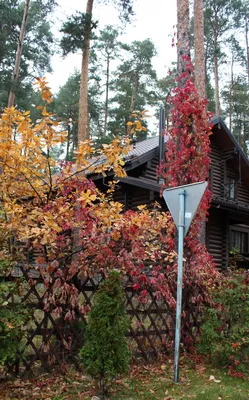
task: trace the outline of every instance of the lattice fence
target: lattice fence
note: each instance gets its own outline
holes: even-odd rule
[[[28,334],[21,344],[20,358],[21,362],[18,362],[14,365],[8,365],[9,374],[18,372],[22,374],[27,372],[36,373],[40,367],[46,370],[50,370],[52,366],[57,365],[63,366],[68,363],[74,363],[78,368],[78,360],[77,355],[84,342],[84,334],[86,322],[85,318],[81,315],[76,316],[76,319],[70,322],[64,320],[61,316],[59,317],[53,312],[51,313],[44,311],[44,299],[45,289],[37,271],[27,270],[22,267],[16,270],[16,275],[21,275],[26,283],[24,292],[21,300],[28,304],[31,315],[28,330]],[[141,303],[138,298],[132,287],[132,283],[128,278],[124,283],[126,298],[126,308],[131,320],[130,329],[128,336],[129,345],[136,359],[139,357],[147,361],[158,356],[160,354],[167,352],[172,346],[174,338],[174,316],[169,313],[167,306],[163,300],[157,300],[153,293],[149,293],[146,303]],[[75,284],[80,293],[81,303],[91,306],[92,302],[93,296],[97,289],[99,284],[103,278],[100,275],[93,278],[88,278],[84,280],[78,280]],[[30,279],[32,279],[32,285],[30,285]]]

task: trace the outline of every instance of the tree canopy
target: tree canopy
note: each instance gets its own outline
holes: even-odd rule
[[[35,0],[30,2],[29,14],[28,15],[21,61],[19,78],[15,89],[16,93],[17,107],[23,109],[27,109],[29,104],[28,99],[32,90],[32,83],[34,76],[43,74],[47,71],[51,71],[50,58],[53,53],[53,36],[51,30],[51,22],[50,17],[55,5],[55,1],[45,1]],[[19,0],[8,0],[0,2],[0,18],[1,22],[0,37],[0,110],[7,106],[8,96],[10,89],[15,61],[16,50],[22,21],[24,6],[24,2]]]

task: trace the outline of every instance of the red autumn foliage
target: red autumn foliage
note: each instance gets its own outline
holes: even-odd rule
[[[171,316],[175,311],[176,277],[177,271],[174,234],[175,230],[170,214],[156,209],[151,212],[142,207],[137,212],[131,211],[122,214],[122,205],[113,201],[111,194],[100,193],[93,183],[86,177],[89,170],[89,159],[93,151],[91,143],[80,143],[77,154],[76,173],[70,164],[60,165],[60,175],[52,176],[52,169],[57,167],[55,161],[49,157],[53,145],[63,142],[65,134],[59,132],[53,128],[55,121],[43,106],[41,123],[33,127],[28,113],[21,114],[14,109],[9,109],[4,113],[0,122],[0,136],[3,145],[0,150],[0,161],[2,170],[0,185],[4,194],[1,203],[7,217],[1,221],[1,229],[19,241],[28,243],[23,253],[32,248],[39,250],[41,254],[36,260],[38,269],[45,285],[46,290],[41,299],[46,310],[57,315],[70,322],[78,314],[84,314],[89,310],[79,298],[80,284],[86,278],[102,274],[107,275],[109,270],[116,268],[122,271],[130,279],[142,302],[147,302],[149,292],[153,291],[158,299],[163,299]],[[167,144],[167,155],[160,168],[160,173],[165,179],[167,187],[206,179],[208,175],[209,155],[209,138],[210,128],[204,102],[199,101],[192,80],[188,79],[183,87],[176,87],[170,100],[172,107],[170,138]],[[210,302],[208,287],[212,284],[216,274],[213,263],[200,239],[203,221],[206,217],[211,194],[207,191],[186,240],[183,303],[183,330],[190,347],[192,343],[190,335],[192,325],[198,325],[198,316],[204,304]],[[113,145],[105,146],[102,153],[107,161],[107,167],[96,166],[94,172],[103,173],[107,169],[114,169],[120,177],[123,163],[117,139]],[[44,100],[48,102],[52,101],[47,93],[45,83],[41,82],[46,94]],[[65,337],[63,341],[65,347],[70,346],[70,340]],[[16,129],[20,138],[18,142],[13,135]],[[42,150],[45,146],[47,150],[47,156]],[[17,255],[20,261],[20,250]]]
[[[211,114],[206,111],[207,100],[201,100],[195,87],[193,77],[193,68],[189,59],[185,58],[186,66],[188,74],[177,79],[181,84],[173,89],[172,94],[169,98],[171,108],[170,129],[166,132],[162,132],[168,135],[165,157],[158,169],[158,174],[165,179],[163,187],[173,187],[208,180],[209,175],[210,153],[210,142],[209,137],[212,133]],[[184,252],[185,258],[183,277],[183,316],[187,320],[191,320],[190,315],[196,320],[204,305],[211,304],[212,300],[209,294],[209,290],[213,285],[218,276],[214,263],[203,242],[203,232],[208,215],[208,211],[211,199],[211,195],[209,187],[205,192],[189,231],[185,239],[185,248]],[[167,249],[172,251],[176,246],[175,240],[171,240],[167,242]],[[183,324],[183,334],[185,329]]]

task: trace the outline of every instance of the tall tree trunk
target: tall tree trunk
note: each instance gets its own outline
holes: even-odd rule
[[[14,106],[15,100],[15,87],[17,83],[20,71],[20,65],[22,52],[25,33],[27,20],[28,12],[29,10],[30,0],[26,0],[25,5],[22,22],[21,27],[16,54],[15,64],[14,69],[11,85],[11,87],[8,99],[8,107],[10,107]]]
[[[245,21],[245,30],[246,42],[246,46],[247,62],[247,69],[248,83],[248,87],[249,85],[249,51],[248,34],[248,17],[246,14]]]
[[[67,127],[68,133],[67,140],[66,155],[65,160],[67,160],[68,162],[69,156],[70,142],[72,134],[71,135],[72,131],[72,126],[73,128],[72,122],[72,118],[70,117],[68,121],[68,125]]]
[[[194,0],[194,39],[195,63],[195,84],[201,98],[206,98],[206,93],[205,76],[206,78],[205,69],[205,61],[204,38],[204,15],[203,0]]]
[[[73,125],[73,131],[72,135],[73,141],[73,150],[77,150],[78,146],[78,133],[77,124],[75,125]]]
[[[246,116],[243,112],[243,144],[242,148],[245,153],[246,155],[247,153],[247,136],[246,121]]]
[[[237,139],[240,146],[241,148],[242,146],[242,134],[241,136],[242,128],[241,120],[241,116],[237,111],[236,116],[236,120],[239,121],[238,126],[238,139]]]
[[[88,102],[88,72],[89,68],[90,46],[91,24],[91,20],[93,5],[94,0],[87,0],[86,12],[88,19],[86,22],[85,35],[83,45],[82,67],[81,74],[80,94],[79,107],[78,132],[78,142],[87,140],[90,138],[90,134]]]
[[[216,116],[218,116],[219,117],[221,113],[220,106],[219,86],[219,80],[218,57],[218,49],[217,36],[215,33],[214,38],[214,69],[215,87],[215,108]]]
[[[108,111],[108,107],[109,89],[109,85],[110,67],[110,57],[108,53],[107,60],[106,77],[106,90],[105,103],[105,107],[104,124],[104,138],[107,134],[107,127]]]
[[[190,57],[190,31],[189,8],[189,0],[177,0],[177,69],[179,75],[186,71],[186,63],[184,59],[183,60],[184,56]]]
[[[131,116],[134,111],[135,107],[136,96],[137,96],[139,85],[139,77],[137,72],[135,72],[134,80],[133,85],[131,100],[130,107],[130,121],[132,117]],[[131,126],[127,126],[127,123],[126,125],[126,133],[129,137],[130,136],[131,130]]]
[[[139,78],[137,73],[135,73],[134,81],[133,84],[133,88],[131,100],[130,109],[130,113],[131,115],[134,111],[135,107],[135,102],[138,91],[139,83]]]
[[[232,54],[231,67],[231,82],[229,92],[229,129],[231,132],[232,128],[232,124],[233,106],[233,97],[234,79],[234,74],[233,70],[234,64],[234,58]]]

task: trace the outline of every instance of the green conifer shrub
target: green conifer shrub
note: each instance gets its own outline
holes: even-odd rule
[[[7,280],[12,267],[10,259],[5,255],[3,251],[0,251],[0,371],[3,372],[6,363],[15,364],[17,373],[20,357],[19,351],[22,345],[22,343],[27,333],[25,328],[29,318],[27,306],[20,302],[17,305],[10,300],[7,301],[8,295],[17,296],[22,283],[20,279],[16,278],[13,280]],[[23,351],[22,353],[22,359],[24,356]]]
[[[107,385],[119,374],[127,371],[129,367],[130,355],[125,336],[128,330],[129,324],[129,320],[125,310],[125,299],[119,272],[111,271],[107,279],[101,285],[95,296],[92,310],[89,314],[87,323],[85,344],[81,350],[80,355],[82,361],[88,373],[95,379],[99,381],[100,391],[100,395],[102,399],[107,392]]]
[[[212,291],[214,306],[206,310],[205,321],[202,326],[200,339],[197,348],[199,352],[208,356],[215,365],[227,367],[230,373],[234,376],[241,376],[248,371],[249,365],[249,270],[241,270],[231,269],[226,272],[226,274],[222,275],[218,286],[214,287]]]

